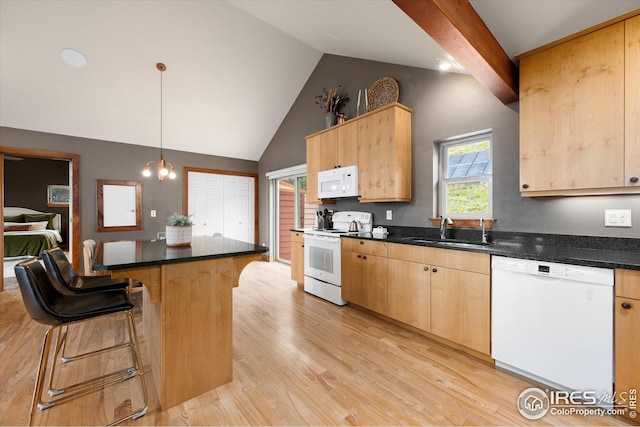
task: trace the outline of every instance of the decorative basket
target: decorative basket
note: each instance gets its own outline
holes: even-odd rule
[[[172,226],[166,225],[166,245],[170,247],[186,247],[191,245],[192,239],[192,226]]]
[[[398,101],[399,95],[399,90],[398,83],[393,78],[387,77],[383,77],[372,84],[367,94],[368,106],[368,111],[371,111],[381,107]]]

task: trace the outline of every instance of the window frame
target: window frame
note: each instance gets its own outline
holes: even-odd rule
[[[465,219],[493,218],[493,158],[493,135],[492,128],[480,131],[452,137],[442,140],[436,141],[438,156],[438,190],[439,196],[437,200],[438,205],[436,210],[441,215],[445,217]],[[472,144],[489,140],[489,158],[488,163],[490,174],[469,176],[454,178],[447,178],[448,170],[448,161],[447,150],[453,147]],[[484,213],[466,213],[448,212],[446,197],[447,194],[446,189],[448,184],[455,183],[464,183],[467,182],[486,182],[488,186],[488,212]]]

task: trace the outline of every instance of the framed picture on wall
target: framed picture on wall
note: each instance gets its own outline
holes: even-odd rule
[[[49,207],[65,207],[69,206],[70,196],[70,187],[67,185],[48,185],[47,190],[47,203]]]

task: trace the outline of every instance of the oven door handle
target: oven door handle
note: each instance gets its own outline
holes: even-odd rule
[[[306,241],[314,241],[327,243],[332,244],[330,243],[340,244],[340,237],[338,236],[332,237],[334,236],[326,236],[312,235],[304,234],[302,238]]]

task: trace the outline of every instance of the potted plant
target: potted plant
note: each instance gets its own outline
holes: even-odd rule
[[[323,92],[315,97],[315,102],[325,111],[326,125],[327,128],[337,124],[337,114],[339,113],[339,109],[345,105],[348,102],[349,98],[347,94],[342,92],[342,86],[338,86],[330,89],[323,88]]]
[[[192,239],[192,215],[182,215],[174,212],[172,215],[168,217],[166,228],[166,242],[167,246],[175,247],[190,246]]]

